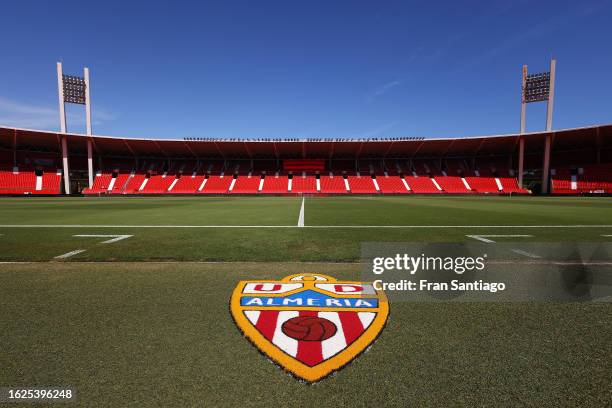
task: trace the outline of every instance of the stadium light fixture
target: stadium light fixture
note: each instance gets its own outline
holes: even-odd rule
[[[63,84],[64,102],[70,103],[86,105],[86,87],[85,78],[69,75],[63,75]]]
[[[526,76],[525,83],[523,90],[523,103],[529,103],[543,101],[547,101],[550,94],[550,85],[551,72],[542,72],[544,73],[531,74]]]
[[[546,126],[546,130],[550,131],[552,127],[552,111],[554,95],[555,72],[556,60],[552,59],[550,65],[550,71],[531,74],[527,74],[527,65],[523,65],[522,74],[521,99],[521,125],[520,130],[521,134],[525,133],[526,117],[526,104],[536,102],[547,101],[548,103]]]

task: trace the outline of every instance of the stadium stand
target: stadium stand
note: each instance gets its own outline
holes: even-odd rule
[[[84,195],[85,194],[90,194],[94,195],[103,194],[107,193],[110,185],[111,185],[111,180],[113,180],[113,174],[110,172],[98,172],[95,176],[93,184],[91,188],[86,188],[82,191]]]
[[[612,193],[612,164],[602,164],[598,165],[586,165],[579,167],[558,167],[551,170],[551,182],[553,194],[576,194],[580,193],[595,194],[601,194]]]
[[[198,188],[198,193],[203,194],[224,194],[228,193],[229,189],[233,182],[233,176],[229,175],[224,175],[223,173],[218,175],[212,175],[208,176]]]
[[[263,187],[260,193],[269,194],[284,194],[288,193],[288,176],[278,175],[266,175],[264,179]]]
[[[121,189],[118,188],[117,190],[113,189],[112,194],[132,194],[139,193],[148,180],[146,179],[146,175],[141,173],[131,174],[126,181],[125,186]]]
[[[251,174],[247,175],[239,175],[235,180],[234,186],[230,187],[229,193],[234,194],[257,194],[262,180],[264,180],[258,175],[254,175]]]
[[[447,175],[452,176],[463,175],[467,171],[468,167],[464,159],[459,159],[453,158],[445,160],[445,171]]]
[[[191,175],[183,173],[177,176],[176,182],[168,192],[174,194],[195,194],[205,179],[205,175],[197,175],[197,172],[194,171]]]
[[[41,190],[37,191],[38,194],[49,194],[53,195],[60,194],[61,190],[61,171],[58,170],[54,172],[46,171],[42,171],[42,186]]]
[[[123,194],[127,185],[128,181],[132,178],[133,174],[130,172],[128,173],[118,173],[115,178],[115,180],[111,187],[112,187],[109,192],[111,194]]]
[[[0,194],[10,195],[62,194],[68,185],[72,192],[94,195],[170,194],[530,194],[529,190],[518,186],[518,140],[525,139],[523,182],[538,191],[546,177],[542,172],[544,142],[547,132],[504,136],[425,140],[416,138],[375,139],[289,139],[285,140],[259,139],[213,139],[181,140],[126,139],[94,136],[95,147],[90,161],[87,155],[89,139],[81,135],[17,129],[0,126]],[[553,194],[608,194],[612,192],[612,124],[593,127],[555,131],[551,152],[550,189]],[[63,177],[62,138],[66,139],[68,177]],[[94,180],[91,188],[86,188],[90,177]],[[89,163],[94,164],[89,177]]]
[[[316,176],[304,174],[300,175],[293,175],[291,181],[291,193],[303,193],[312,194],[317,193],[317,183]]]
[[[396,175],[389,176],[381,175],[383,176],[377,175],[376,180],[382,194],[410,194],[411,191],[407,189],[406,185],[403,180],[403,179]]]
[[[438,185],[439,185],[443,192],[453,194],[468,194],[472,192],[470,188],[462,178],[457,176],[435,176],[434,178]]]
[[[419,177],[409,176],[404,178],[412,192],[416,193],[433,194],[437,194],[442,193],[442,190],[438,188],[435,184],[434,180],[428,176],[421,176]]]
[[[55,195],[61,193],[61,172],[56,171],[18,167],[11,168],[3,165],[0,169],[0,194],[22,194],[45,195],[51,194]]]
[[[328,175],[320,175],[320,192],[328,194],[344,194],[348,193],[345,181],[342,175],[334,175],[331,173]]]
[[[31,194],[35,189],[36,178],[33,172],[25,171],[27,172],[20,172],[18,168],[10,168],[6,167],[1,169],[0,170],[0,184],[3,194]]]
[[[558,167],[551,170],[551,188],[553,193],[558,194],[574,194],[578,192],[577,183],[577,177],[575,173],[572,176],[572,171],[570,168]]]
[[[292,171],[294,174],[304,172],[314,172],[318,171],[321,172],[325,170],[325,160],[319,159],[302,160],[292,159],[283,160],[283,171]]]
[[[351,193],[360,194],[376,194],[379,192],[376,188],[376,186],[371,176],[369,174],[366,176],[353,176],[351,175],[347,176],[348,183],[349,187]]]
[[[483,193],[500,193],[501,189],[501,184],[499,185],[494,177],[486,176],[479,177],[466,177],[465,179],[468,184],[474,192]]]
[[[508,194],[529,194],[529,191],[523,188],[520,188],[516,178],[506,177],[498,177],[502,186],[502,192]]]
[[[177,177],[173,174],[168,174],[166,171],[162,174],[149,174],[148,181],[143,187],[140,191],[141,194],[159,194],[166,193],[168,189],[172,183]]]
[[[415,171],[419,176],[423,176],[428,175],[437,176],[442,175],[442,171],[439,167],[439,163],[434,160],[421,159],[419,160],[412,160],[413,167],[413,171]]]
[[[585,193],[612,193],[612,164],[605,164],[603,165],[586,165],[582,167],[582,173],[578,168],[578,176],[577,187],[580,192]]]

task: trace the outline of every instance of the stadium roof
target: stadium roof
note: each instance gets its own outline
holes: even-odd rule
[[[448,138],[397,138],[339,139],[189,139],[181,140],[114,137],[110,136],[91,136],[95,153],[99,155],[120,156],[226,159],[249,158],[257,159],[276,158],[364,158],[423,157],[493,155],[511,154],[518,149],[519,134]],[[553,151],[573,150],[583,147],[612,147],[612,125],[601,125],[596,126],[553,131]],[[12,149],[15,141],[18,149],[61,152],[60,140],[63,133],[5,127],[0,127],[0,148]],[[86,141],[91,137],[82,134],[66,133],[70,154],[87,153]],[[547,132],[525,133],[526,152],[542,152]]]

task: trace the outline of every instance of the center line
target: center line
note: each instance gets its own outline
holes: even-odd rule
[[[301,207],[298,220],[297,227],[304,227],[304,207],[305,197],[303,197],[302,200]]]

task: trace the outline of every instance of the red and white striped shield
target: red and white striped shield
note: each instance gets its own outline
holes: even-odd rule
[[[344,366],[368,347],[378,336],[386,323],[389,309],[387,299],[382,291],[377,291],[371,284],[362,282],[341,282],[329,276],[314,274],[301,274],[286,277],[280,281],[241,281],[234,290],[231,301],[231,313],[238,326],[253,343],[257,347],[275,362],[301,379],[310,382],[315,382]]]

